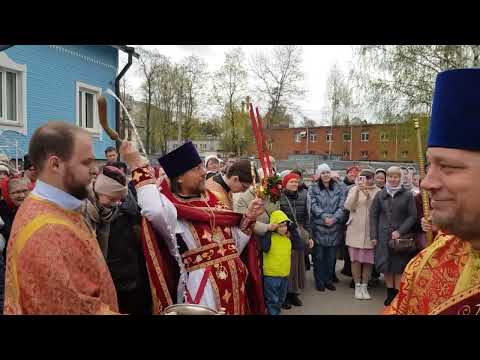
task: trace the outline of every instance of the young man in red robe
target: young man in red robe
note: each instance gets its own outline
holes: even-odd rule
[[[4,314],[23,314],[27,315],[44,314],[78,315],[111,314],[118,312],[117,299],[113,282],[93,231],[86,223],[81,212],[83,201],[88,195],[87,188],[95,171],[95,161],[90,134],[74,126],[60,122],[50,122],[35,131],[30,142],[29,149],[32,163],[38,171],[39,176],[34,189],[18,210],[12,228],[7,253]]]

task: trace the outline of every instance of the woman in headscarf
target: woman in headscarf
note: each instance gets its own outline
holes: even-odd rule
[[[3,226],[0,228],[0,232],[5,241],[2,251],[5,257],[7,245],[12,225],[17,211],[19,207],[23,202],[31,190],[29,189],[30,181],[23,177],[19,177],[7,178],[9,177],[3,179],[0,186],[3,199],[0,202],[0,216],[3,222]]]
[[[88,198],[84,203],[83,214],[87,222],[91,227],[95,231],[100,248],[105,258],[107,258],[108,252],[108,244],[110,229],[110,223],[115,217],[119,206],[128,193],[126,178],[125,174],[120,169],[113,166],[104,166],[101,174],[98,175],[94,183],[90,186]]]
[[[385,186],[386,181],[386,177],[387,175],[385,170],[381,168],[380,168],[375,171],[375,183],[377,187],[383,190]]]
[[[387,297],[384,303],[387,307],[395,297],[398,292],[401,277],[406,266],[414,254],[407,252],[395,252],[389,245],[389,240],[409,237],[417,220],[417,211],[414,197],[411,191],[407,190],[401,183],[402,172],[400,168],[396,166],[392,166],[387,171],[387,180],[385,189],[375,195],[370,211],[370,238],[375,249],[375,264],[376,268],[379,272],[383,273],[387,287]]]

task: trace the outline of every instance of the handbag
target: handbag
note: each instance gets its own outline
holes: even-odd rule
[[[303,226],[299,224],[296,218],[296,210],[291,204],[287,196],[285,195],[284,194],[285,198],[286,199],[293,216],[296,227],[297,232],[300,238],[306,246],[308,243],[310,238],[311,238],[309,233]]]
[[[390,239],[388,242],[388,246],[393,252],[398,253],[411,253],[417,251],[417,244],[416,239],[414,233],[408,233],[397,239]],[[387,216],[389,223],[390,233],[393,233],[393,228],[391,224],[391,216],[392,212],[391,205],[391,200],[390,202],[390,206],[387,212]]]

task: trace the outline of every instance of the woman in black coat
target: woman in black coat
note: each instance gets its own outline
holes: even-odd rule
[[[280,208],[296,226],[296,233],[291,235],[298,237],[297,241],[292,241],[291,268],[288,281],[288,289],[285,307],[288,308],[290,304],[296,306],[302,306],[302,303],[298,296],[305,283],[305,245],[304,240],[299,237],[299,228],[305,229],[305,234],[309,232],[309,248],[313,247],[313,241],[310,237],[307,207],[307,190],[299,190],[299,181],[300,177],[295,173],[291,172],[284,177],[282,182],[283,190],[280,200]]]
[[[402,238],[406,236],[410,237],[417,219],[417,211],[414,197],[411,191],[407,191],[401,184],[401,169],[395,166],[389,168],[387,172],[387,182],[384,189],[376,195],[372,203],[370,211],[370,237],[375,247],[375,266],[378,271],[384,274],[385,280],[387,287],[387,297],[385,301],[385,306],[389,305],[396,295],[398,291],[402,274],[406,266],[414,255],[413,253],[396,253],[388,246],[389,240],[394,239]]]

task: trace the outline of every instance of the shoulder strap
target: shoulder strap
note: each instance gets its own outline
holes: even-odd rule
[[[283,194],[283,195],[287,201],[287,202],[292,213],[292,215],[294,219],[295,223],[298,226],[299,225],[296,218],[296,212],[292,206],[289,200],[287,195],[285,194]]]

